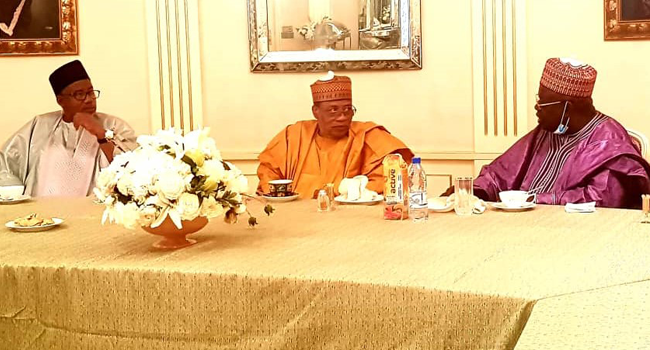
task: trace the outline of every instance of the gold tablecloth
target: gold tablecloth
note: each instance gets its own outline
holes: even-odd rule
[[[317,214],[315,202],[306,200],[276,205],[277,211],[272,218],[261,217],[257,229],[248,229],[245,222],[229,226],[217,219],[193,236],[199,244],[172,252],[154,250],[150,244],[159,238],[140,230],[130,231],[118,226],[100,226],[102,208],[87,200],[58,200],[38,200],[19,205],[0,206],[1,223],[32,212],[66,219],[62,227],[39,233],[23,233],[0,229],[0,340],[1,349],[438,349],[513,349],[537,300],[649,279],[650,227],[638,223],[639,211],[599,209],[595,214],[566,214],[561,207],[538,206],[535,210],[520,213],[490,212],[462,219],[452,213],[432,214],[427,223],[383,221],[381,206],[339,206],[335,212]]]
[[[516,346],[515,350],[536,350],[540,349],[605,350],[615,349],[636,350],[650,350],[650,281],[639,282],[541,300],[536,303],[534,310]]]

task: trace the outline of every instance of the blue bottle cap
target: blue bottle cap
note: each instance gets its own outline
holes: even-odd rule
[[[412,159],[412,163],[415,164],[420,164],[421,162],[421,158],[419,157],[415,157]]]

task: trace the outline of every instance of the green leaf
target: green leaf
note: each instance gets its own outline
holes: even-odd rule
[[[191,167],[193,173],[196,173],[195,168],[198,172],[198,167],[196,163],[189,157],[186,155],[185,155],[180,159]]]
[[[256,218],[251,216],[251,218],[250,216],[248,220],[248,224],[250,227],[254,227],[259,224],[258,223]]]

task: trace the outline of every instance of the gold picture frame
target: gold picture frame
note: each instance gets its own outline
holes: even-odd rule
[[[317,50],[305,51],[272,51],[270,42],[273,38],[269,24],[269,0],[247,0],[249,35],[250,68],[251,72],[312,72],[334,70],[418,70],[422,68],[421,0],[391,0],[399,5],[399,16],[401,36],[399,46],[393,49],[381,50],[364,50],[330,51],[321,52]]]
[[[78,55],[77,4],[77,0],[51,0],[41,1],[37,3],[46,8],[33,9],[34,4],[33,0],[16,0],[4,2],[0,15],[4,14],[3,18],[0,18],[0,56],[26,56],[49,55]],[[52,10],[58,8],[58,13]],[[32,13],[36,13],[35,17]]]
[[[650,0],[604,0],[604,39],[607,41],[620,40],[650,40]]]

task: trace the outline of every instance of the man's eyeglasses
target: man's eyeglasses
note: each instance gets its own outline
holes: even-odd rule
[[[78,91],[72,94],[67,94],[63,96],[70,96],[79,101],[84,101],[89,97],[92,99],[96,99],[100,97],[100,90],[94,90],[86,92],[80,91]]]
[[[342,113],[347,116],[349,115],[353,115],[355,114],[357,110],[355,106],[346,106],[342,108],[336,107],[330,107],[326,109],[326,112],[331,116],[336,116]]]
[[[557,101],[545,103],[539,103],[540,101],[539,95],[537,93],[536,96],[536,107],[538,107],[540,108],[552,105],[559,104],[563,102],[565,101]]]

